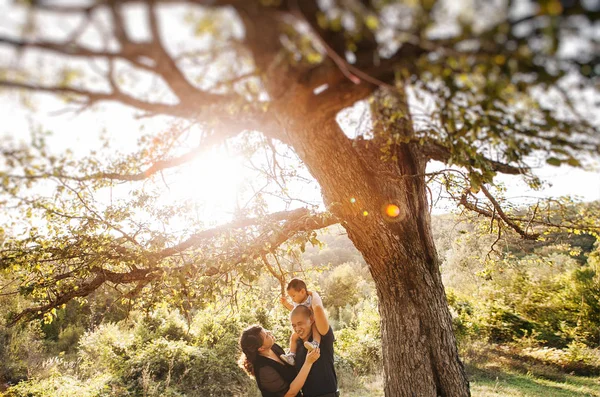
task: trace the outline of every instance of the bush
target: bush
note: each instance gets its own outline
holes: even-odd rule
[[[337,356],[337,364],[340,369],[351,369],[355,375],[361,375],[370,374],[381,368],[382,363],[382,359],[380,325],[380,320],[375,301],[371,302],[365,301],[362,307],[357,307],[356,319],[351,325],[336,332],[336,340],[335,349]]]
[[[542,363],[558,367],[565,372],[572,372],[581,375],[596,375],[600,374],[600,350],[590,348],[581,343],[573,342],[568,345],[566,349],[561,349],[545,347],[539,348],[526,348],[521,350],[521,355],[535,359]]]
[[[570,245],[543,246],[536,252],[519,257],[507,255],[501,260],[487,262],[487,269],[482,273],[476,293],[470,293],[472,286],[465,292],[459,287],[448,290],[448,301],[452,312],[455,331],[459,341],[482,337],[492,343],[505,343],[517,340],[526,348],[526,344],[543,344],[547,346],[562,349],[574,341],[580,342],[590,347],[600,347],[600,253],[592,252],[583,265],[569,255]]]
[[[0,327],[0,382],[11,384],[15,384],[22,380],[26,379],[30,373],[40,369],[45,359],[41,332],[38,324],[31,323],[13,328]]]
[[[75,396],[80,397],[105,397],[123,395],[118,393],[118,389],[109,387],[110,375],[102,375],[89,379],[82,380],[70,375],[60,374],[56,373],[48,377],[40,379],[34,379],[20,383],[16,386],[10,388],[7,393],[7,397],[71,397]]]
[[[239,335],[243,327],[238,317],[228,313],[218,316],[204,312],[197,313],[189,326],[176,311],[160,309],[146,316],[136,313],[132,314],[132,321],[104,324],[93,331],[85,333],[80,340],[77,364],[71,362],[72,369],[59,360],[53,364],[47,374],[30,380],[10,389],[12,396],[44,397],[49,396],[131,396],[185,396],[189,397],[247,395],[247,391],[254,389],[254,382],[237,365]]]

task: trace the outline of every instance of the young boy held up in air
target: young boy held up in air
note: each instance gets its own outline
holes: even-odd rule
[[[301,305],[306,306],[312,310],[312,305],[313,295],[319,295],[313,291],[308,291],[305,283],[302,279],[294,278],[287,284],[287,293],[293,302],[291,304],[286,297],[282,296],[281,298],[281,302],[289,311],[293,310],[296,306]],[[287,363],[291,365],[295,365],[295,359],[297,346],[297,342],[299,337],[295,332],[293,332],[290,339],[290,346],[289,353],[281,355],[280,358]],[[313,349],[318,348],[321,341],[321,336],[317,329],[315,324],[312,325],[312,334],[313,340],[311,343],[307,341],[303,343],[305,347],[310,353]]]

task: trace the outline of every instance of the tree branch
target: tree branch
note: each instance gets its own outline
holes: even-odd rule
[[[285,221],[282,226],[274,228],[271,233],[263,233],[260,237],[240,251],[231,254],[227,262],[233,267],[241,263],[250,261],[272,252],[282,244],[297,233],[315,230],[335,224],[339,221],[328,214],[317,214],[311,215],[310,211],[304,208],[274,213],[260,218],[248,218],[239,220],[195,234],[183,242],[173,247],[167,248],[155,253],[147,254],[151,260],[152,267],[140,269],[136,268],[124,273],[114,272],[98,267],[91,267],[90,272],[96,276],[76,286],[59,295],[53,300],[45,304],[27,308],[11,318],[8,325],[12,326],[24,319],[29,321],[40,318],[50,311],[75,298],[87,296],[106,283],[119,284],[139,284],[145,285],[164,276],[166,271],[183,271],[188,270],[193,266],[188,264],[175,268],[168,269],[157,266],[160,261],[194,247],[206,240],[210,239],[230,230],[264,224],[269,224]],[[218,274],[220,271],[209,268],[206,275]],[[64,279],[69,277],[60,275],[58,279]],[[132,291],[142,291],[136,288]]]
[[[51,52],[60,55],[85,58],[95,58],[93,57],[112,59],[121,59],[129,61],[137,67],[149,71],[155,71],[155,67],[139,61],[139,57],[143,55],[141,50],[144,46],[133,43],[126,48],[119,52],[101,51],[91,50],[81,46],[67,42],[62,42],[58,43],[45,41],[23,41],[8,37],[0,36],[0,44],[8,45],[18,49],[34,49]]]
[[[272,235],[263,237],[252,244],[253,247],[264,245],[268,243],[272,247],[277,247],[286,241],[295,234],[302,231],[315,230],[335,224],[339,222],[336,218],[323,214],[311,215],[309,210],[305,208],[300,208],[295,210],[278,212],[258,218],[247,218],[234,221],[224,225],[197,233],[191,236],[186,240],[173,247],[167,248],[152,256],[156,259],[161,259],[175,254],[196,246],[201,242],[207,239],[217,236],[226,231],[255,225],[266,224],[271,224],[275,222],[286,221],[284,225]],[[270,252],[271,248],[264,250],[259,250],[260,252],[255,255],[248,255],[253,258],[261,254]],[[236,263],[240,263],[242,260],[241,255],[239,259]]]
[[[117,39],[123,48],[127,47],[130,42],[126,30],[125,25],[125,21],[119,9],[120,5],[116,0],[107,0],[106,3],[108,6],[113,22],[115,35]]]
[[[539,233],[529,233],[517,224],[515,220],[511,219],[503,210],[498,202],[482,184],[481,189],[484,194],[492,204],[495,210],[496,211],[491,211],[481,208],[475,204],[469,202],[467,199],[468,190],[462,194],[459,203],[470,210],[487,217],[492,218],[497,214],[501,218],[504,223],[515,231],[525,239],[530,240],[535,240],[539,237]]]
[[[224,97],[220,95],[217,96],[205,93],[198,95],[201,91],[189,82],[174,60],[167,51],[161,38],[158,23],[157,13],[155,9],[155,1],[151,0],[146,3],[146,12],[151,34],[151,45],[152,51],[147,52],[156,63],[156,69],[165,80],[175,94],[181,101],[206,102],[207,98],[211,101],[222,101]]]
[[[139,282],[147,278],[154,279],[158,278],[159,274],[151,274],[156,269],[138,269],[125,273],[117,273],[99,268],[95,268],[91,271],[97,274],[92,280],[77,286],[60,295],[53,301],[46,304],[32,307],[25,309],[10,319],[6,325],[10,327],[13,326],[18,322],[24,319],[28,321],[41,318],[53,309],[71,301],[74,298],[87,296],[96,290],[106,282],[110,282],[114,284],[123,284],[135,282]]]
[[[440,144],[432,142],[427,142],[422,147],[421,152],[426,158],[439,161],[445,163],[452,157],[449,149]],[[494,171],[506,174],[517,175],[521,175],[528,172],[529,168],[514,166],[504,163],[492,160],[482,156],[483,159],[490,167]]]
[[[46,86],[0,80],[0,86],[38,92],[44,92],[56,94],[72,94],[85,97],[88,101],[88,105],[101,101],[115,101],[142,110],[153,113],[185,118],[190,118],[190,113],[183,106],[175,105],[170,105],[146,102],[127,95],[120,91],[116,91],[111,93],[106,93],[91,91],[70,87]]]

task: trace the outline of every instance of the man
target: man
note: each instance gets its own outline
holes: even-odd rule
[[[312,299],[312,310],[306,306],[300,305],[293,309],[290,316],[293,329],[298,335],[297,347],[295,365],[297,369],[300,369],[304,363],[308,352],[303,342],[312,342],[313,338],[313,322],[316,326],[316,330],[321,335],[320,352],[320,359],[315,362],[307,378],[302,391],[304,397],[335,397],[339,396],[339,392],[337,388],[337,378],[334,367],[334,357],[333,344],[335,339],[333,331],[329,324],[320,296],[315,292],[313,292]]]

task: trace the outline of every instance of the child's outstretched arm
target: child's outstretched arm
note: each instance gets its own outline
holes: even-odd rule
[[[329,324],[327,316],[321,298],[317,292],[313,291],[312,294],[312,307],[314,315],[315,321],[315,325],[317,329],[319,334],[324,335],[329,331]]]
[[[287,309],[291,311],[294,308],[292,304],[288,301],[286,297],[283,296],[282,295],[280,300],[283,306],[287,308]]]

